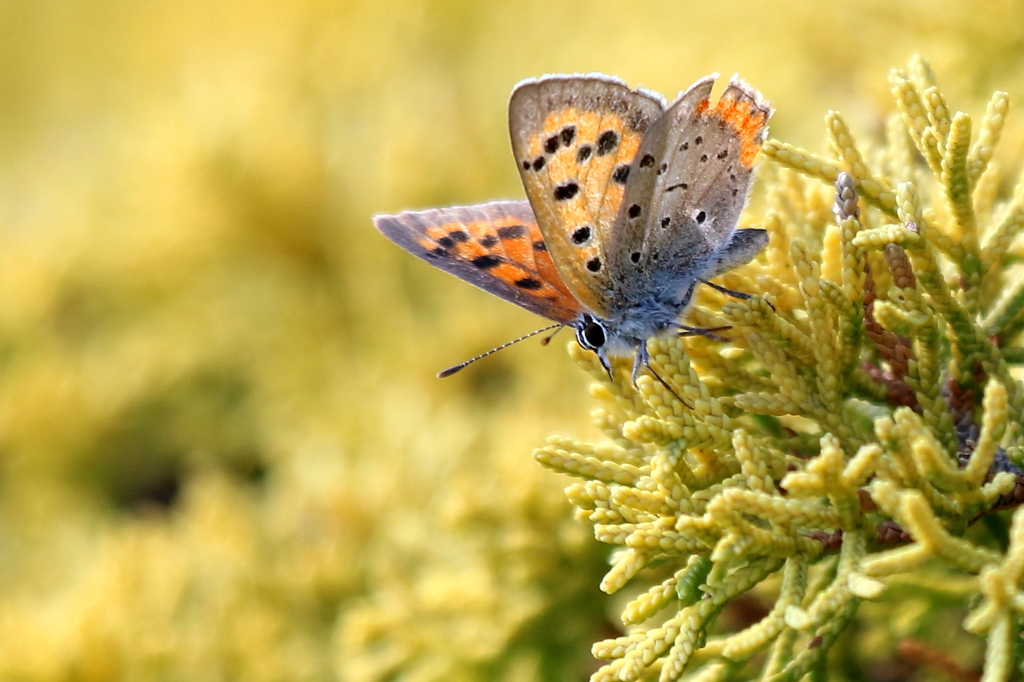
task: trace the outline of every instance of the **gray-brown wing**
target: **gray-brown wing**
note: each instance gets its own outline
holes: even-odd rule
[[[607,295],[612,285],[608,265],[609,238],[622,198],[632,161],[649,126],[662,115],[664,103],[660,97],[642,90],[633,90],[617,79],[594,75],[590,76],[549,76],[520,83],[511,95],[509,117],[513,150],[527,195],[549,249],[568,288],[583,305],[600,316],[607,315]]]
[[[374,216],[374,224],[383,235],[414,255],[486,291],[559,323],[569,324],[584,311],[561,280],[553,264],[529,204],[525,201],[499,201],[476,206],[456,207]]]
[[[708,101],[715,75],[697,81],[671,105],[662,117],[650,128],[632,165],[622,205],[614,230],[612,273],[623,282],[627,298],[653,286],[685,288],[729,242],[750,188],[754,160],[764,140],[771,108],[754,89],[734,77],[720,99],[713,105]]]

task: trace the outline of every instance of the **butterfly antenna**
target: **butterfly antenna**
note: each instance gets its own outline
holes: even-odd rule
[[[553,332],[548,336],[541,340],[541,345],[544,346],[548,345],[555,335],[561,331],[564,327],[564,325],[557,325],[557,327],[554,332]]]
[[[488,351],[438,373],[437,378],[444,378],[454,374],[471,364],[517,343],[552,329],[560,328],[565,325],[557,324],[542,328],[505,343]]]

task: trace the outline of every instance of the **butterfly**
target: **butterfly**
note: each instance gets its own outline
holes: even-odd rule
[[[581,347],[594,352],[611,377],[611,358],[633,355],[633,383],[645,366],[665,385],[650,367],[646,342],[652,335],[713,333],[678,322],[700,282],[739,297],[747,297],[706,280],[752,260],[769,241],[765,229],[735,229],[751,186],[754,160],[765,138],[772,108],[758,92],[734,75],[718,102],[708,100],[718,73],[698,80],[669,105],[660,95],[641,88],[633,90],[617,78],[595,75],[550,75],[521,82],[513,89],[508,110],[513,152],[528,199],[374,216],[376,229],[405,250],[466,281],[552,321],[553,325],[523,337],[560,327],[572,327]],[[448,376],[489,352],[440,373]]]

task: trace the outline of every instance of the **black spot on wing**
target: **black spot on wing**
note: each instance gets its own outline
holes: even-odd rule
[[[532,245],[534,250],[537,251],[546,252],[547,248],[545,242],[541,241],[535,241]]]
[[[552,154],[556,152],[559,146],[559,135],[553,135],[546,139],[544,145],[544,151],[549,154]]]
[[[577,164],[581,164],[588,160],[592,153],[593,149],[591,145],[587,144],[579,147],[576,158]]]
[[[653,156],[649,154],[645,154],[642,158],[640,162],[640,168],[648,168],[654,165],[656,160]]]
[[[454,241],[454,242],[463,243],[469,240],[470,236],[468,232],[461,230],[453,230],[447,234],[447,237]]]
[[[617,167],[612,176],[613,181],[620,184],[626,184],[630,171],[630,165],[624,164]]]
[[[589,271],[595,273],[601,271],[602,263],[600,259],[595,257],[587,261],[586,266]]]
[[[509,226],[504,226],[497,229],[497,234],[500,239],[505,240],[523,238],[526,234],[526,227],[523,225],[513,225]]]
[[[543,285],[541,281],[531,277],[526,277],[516,280],[514,283],[516,287],[526,290],[535,290],[540,289]]]
[[[688,183],[682,182],[670,186],[665,189],[665,192],[669,192],[674,191],[678,189],[682,189],[684,190],[688,188]]]
[[[576,127],[571,125],[561,129],[560,136],[561,142],[563,146],[568,147],[572,145],[576,135]]]
[[[708,216],[705,211],[701,210],[696,214],[695,219],[698,224],[703,224]]]
[[[538,157],[532,162],[532,167],[534,171],[538,171],[542,169],[547,161],[543,155]]]
[[[628,209],[627,213],[630,218],[636,218],[640,216],[642,210],[639,204],[632,204]]]
[[[485,270],[495,267],[501,263],[501,259],[499,257],[489,254],[474,257],[471,261],[472,265],[480,269]]]
[[[590,240],[592,233],[591,227],[585,225],[576,228],[571,234],[571,238],[574,244],[579,245],[584,244]]]
[[[498,242],[498,237],[492,234],[488,234],[479,240],[480,245],[487,249],[494,247]]]
[[[619,136],[617,132],[613,130],[607,130],[600,135],[598,139],[597,152],[601,156],[606,155],[614,151],[619,146]]]
[[[557,186],[556,187],[553,193],[554,197],[557,201],[564,201],[572,198],[577,195],[580,186],[574,181],[568,181]]]

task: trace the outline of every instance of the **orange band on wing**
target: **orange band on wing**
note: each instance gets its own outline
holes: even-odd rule
[[[428,227],[425,231],[425,237],[417,241],[426,252],[440,246],[455,257],[476,264],[478,259],[484,259],[485,263],[477,266],[485,269],[489,275],[510,286],[528,290],[531,296],[548,299],[569,310],[578,307],[558,275],[549,255],[543,245],[543,239],[536,223],[525,224],[520,220],[511,217],[490,221],[472,221]],[[501,228],[523,227],[521,236],[502,236]],[[494,242],[485,246],[484,241],[490,236]],[[501,252],[494,250],[499,243]]]
[[[753,165],[754,160],[762,145],[762,141],[760,133],[767,121],[768,113],[757,107],[755,103],[745,99],[741,100],[726,93],[715,105],[711,110],[712,114],[716,115],[730,125],[741,139],[741,153],[740,160],[743,165],[749,168]]]

